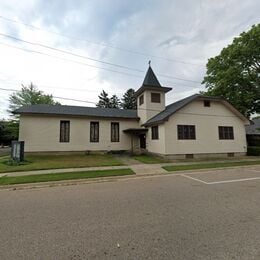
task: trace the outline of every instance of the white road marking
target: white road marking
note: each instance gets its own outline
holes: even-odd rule
[[[246,178],[238,179],[228,180],[222,181],[210,182],[205,183],[209,185],[216,184],[231,183],[237,182],[241,182],[255,180],[260,180],[260,177],[254,177],[250,178]]]
[[[208,184],[208,183],[199,179],[191,177],[192,176],[185,175],[184,174],[180,175],[180,176],[188,178],[202,183],[204,184]]]

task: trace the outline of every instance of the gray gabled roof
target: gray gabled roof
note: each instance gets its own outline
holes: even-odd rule
[[[165,110],[164,110],[147,121],[144,125],[145,126],[151,125],[153,124],[162,122],[167,120],[169,116],[173,114],[196,98],[200,96],[199,94],[194,94],[196,95],[193,95],[178,101],[167,106],[166,106]]]
[[[134,119],[138,119],[137,112],[136,110],[130,110],[110,108],[85,107],[76,106],[58,105],[27,105],[29,106],[24,106],[14,111],[13,113],[18,114],[44,114],[53,115],[76,116],[97,117],[114,118],[121,118]]]
[[[220,97],[216,97],[210,96],[209,97],[198,94],[195,94],[190,96],[171,104],[167,106],[166,106],[165,110],[164,110],[147,121],[143,126],[147,126],[161,123],[168,120],[169,117],[185,106],[191,102],[196,99],[211,100],[219,101],[221,102],[231,110],[246,123],[248,124],[249,123],[248,119],[244,116],[229,103],[227,101]]]
[[[248,126],[246,126],[246,134],[251,135],[260,135],[260,118],[257,118],[252,120],[252,124]]]

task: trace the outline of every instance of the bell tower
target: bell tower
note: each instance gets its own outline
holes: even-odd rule
[[[149,66],[142,85],[136,92],[135,95],[137,99],[137,113],[139,118],[140,116],[140,121],[141,125],[143,124],[151,118],[165,109],[165,95],[168,91],[172,90],[172,88],[164,87],[162,87],[157,78],[151,67],[151,66],[149,61]]]

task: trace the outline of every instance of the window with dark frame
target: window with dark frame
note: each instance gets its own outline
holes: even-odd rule
[[[218,127],[219,131],[219,139],[222,140],[233,140],[234,138],[234,132],[233,127],[227,126],[220,126]]]
[[[159,103],[161,102],[160,98],[161,100],[160,96],[161,97],[160,93],[151,93],[151,102],[154,103]]]
[[[210,107],[210,105],[211,105],[209,100],[204,100],[204,107]]]
[[[70,121],[61,120],[60,123],[60,142],[69,142],[70,140]]]
[[[90,122],[90,142],[99,142],[99,122]]]
[[[112,122],[111,125],[111,142],[119,142],[119,123],[117,122]]]
[[[159,138],[159,130],[158,126],[152,126],[151,128],[152,134],[151,138],[152,136],[152,140],[158,140]]]
[[[190,140],[194,140],[196,139],[195,126],[196,125],[179,125],[177,126],[178,134],[178,139],[183,140],[187,139]]]
[[[139,98],[139,105],[142,105],[144,102],[144,95],[141,95]]]

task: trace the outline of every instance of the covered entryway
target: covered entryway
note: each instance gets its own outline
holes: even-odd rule
[[[134,143],[134,139],[135,137],[139,139],[139,143],[138,152],[142,152],[141,151],[146,149],[146,132],[149,130],[145,128],[128,128],[130,129],[125,129],[123,132],[127,133],[131,135],[131,152],[134,153],[136,149],[135,150]]]
[[[146,149],[146,134],[141,134],[139,135],[140,143],[140,148],[142,149]]]

